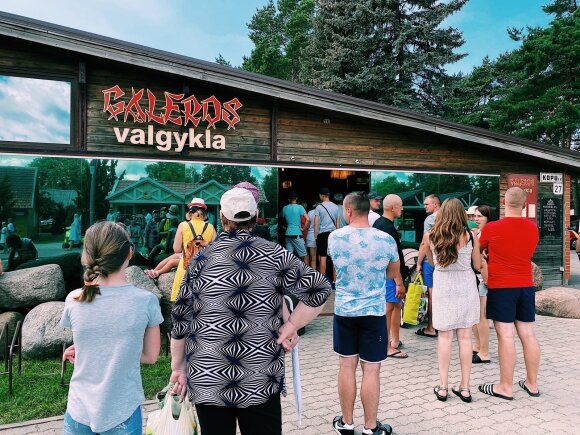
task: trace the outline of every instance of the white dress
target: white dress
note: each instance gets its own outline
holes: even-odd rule
[[[457,262],[443,268],[437,264],[437,256],[431,243],[431,247],[435,264],[435,269],[433,277],[432,313],[434,329],[445,331],[461,328],[470,328],[479,322],[480,314],[480,303],[475,274],[471,267],[471,256],[473,249],[473,245],[471,241],[459,250]]]

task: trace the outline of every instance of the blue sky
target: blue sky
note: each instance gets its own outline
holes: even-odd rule
[[[212,61],[220,53],[234,65],[240,65],[243,55],[251,53],[252,44],[248,37],[247,25],[256,9],[266,4],[267,0],[167,0],[163,1],[149,0],[93,0],[89,2],[74,0],[1,0],[0,10],[124,40],[197,58]],[[551,0],[471,0],[460,12],[449,19],[446,23],[463,30],[465,42],[461,52],[469,53],[467,57],[456,64],[447,67],[450,72],[469,72],[486,54],[492,58],[519,45],[508,38],[505,28],[513,26],[517,27],[546,25],[551,19],[539,8]]]

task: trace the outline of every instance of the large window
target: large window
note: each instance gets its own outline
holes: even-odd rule
[[[0,141],[40,143],[71,144],[71,82],[0,75]]]

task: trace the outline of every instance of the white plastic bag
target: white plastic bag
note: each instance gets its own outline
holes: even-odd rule
[[[197,424],[193,407],[187,398],[182,402],[180,414],[178,419],[173,419],[171,402],[173,401],[173,397],[169,393],[166,397],[163,409],[155,411],[149,414],[146,427],[146,435],[197,435]]]

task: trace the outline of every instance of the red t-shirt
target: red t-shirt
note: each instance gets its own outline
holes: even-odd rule
[[[531,259],[539,240],[539,234],[537,226],[531,221],[525,218],[513,217],[505,217],[499,221],[491,222],[483,227],[479,241],[482,248],[488,248],[488,269],[489,273],[487,285],[489,289],[503,288],[532,287],[533,283]]]

